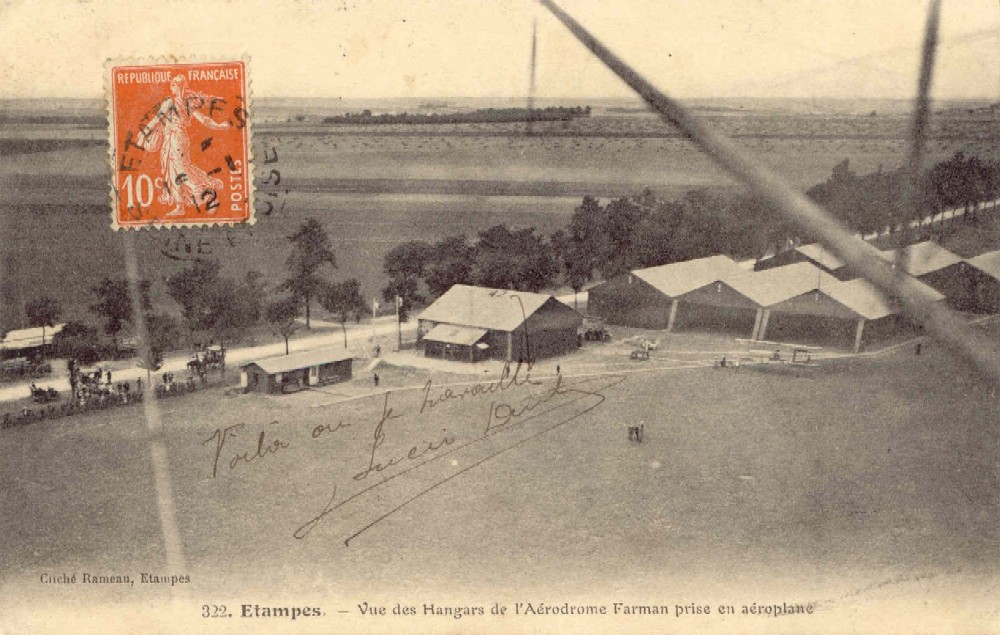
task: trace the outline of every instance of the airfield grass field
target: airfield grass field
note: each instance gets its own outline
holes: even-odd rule
[[[497,595],[549,602],[613,596],[616,589],[641,590],[648,598],[813,601],[822,610],[851,610],[927,580],[978,580],[968,602],[996,595],[1000,502],[996,390],[935,345],[917,357],[908,347],[884,355],[824,361],[814,374],[798,377],[714,368],[701,361],[656,357],[648,362],[595,366],[600,356],[568,357],[558,383],[550,361],[530,371],[533,383],[423,406],[424,399],[497,380],[472,367],[463,375],[383,366],[379,391],[362,372],[350,384],[280,396],[226,394],[221,388],[159,403],[176,514],[193,595],[237,603],[288,595],[322,597],[326,611],[353,610],[352,600],[436,601],[428,589],[452,589],[459,599]],[[39,584],[41,573],[167,573],[143,409],[131,407],[4,430],[0,435],[3,596],[13,633],[29,619],[17,607],[107,601],[150,607],[169,598],[169,586],[99,587]],[[248,462],[231,456],[256,450],[260,432],[289,446]],[[370,464],[378,423],[391,408],[373,463],[401,462],[358,478]],[[242,424],[224,446],[213,478],[219,429]],[[502,404],[531,410],[501,426]],[[643,424],[642,444],[627,441],[626,426]],[[989,620],[988,607],[963,606],[972,619]]]

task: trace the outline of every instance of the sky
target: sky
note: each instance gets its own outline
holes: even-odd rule
[[[373,0],[269,0],[50,1],[0,0],[0,98],[102,97],[105,59],[166,56],[229,58],[249,56],[254,97],[389,98],[412,97],[521,97],[528,92],[532,26],[537,23],[537,98],[630,97],[630,91],[582,47],[550,14],[530,0]],[[660,88],[677,97],[910,98],[914,91],[928,0],[557,0],[560,5]],[[934,99],[1000,99],[1000,0],[944,0],[939,55],[931,92]]]

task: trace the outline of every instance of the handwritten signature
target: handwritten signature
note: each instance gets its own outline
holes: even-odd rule
[[[436,478],[416,492],[408,495],[398,504],[346,538],[344,542],[347,547],[351,541],[412,502],[444,484],[489,461],[559,427],[569,423],[600,406],[606,399],[604,391],[625,381],[625,376],[608,376],[587,378],[569,383],[559,374],[550,387],[539,393],[531,394],[516,404],[494,399],[490,402],[483,426],[478,434],[469,440],[457,445],[454,437],[445,434],[439,441],[427,443],[426,447],[414,446],[405,457],[397,457],[381,464],[375,457],[378,449],[385,441],[384,423],[394,414],[386,396],[382,417],[376,425],[369,458],[369,468],[355,475],[355,480],[362,480],[380,465],[382,469],[408,461],[416,462],[342,500],[337,500],[338,487],[334,486],[331,494],[321,511],[295,530],[293,536],[298,539],[304,539],[327,517],[345,505],[422,467],[472,447],[503,432],[522,428],[529,421],[542,421],[545,415],[561,410],[561,415],[526,437],[514,440],[508,445],[490,449],[484,456],[448,475]],[[579,408],[569,407],[586,400]],[[542,382],[529,382],[536,386]],[[467,394],[472,395],[473,386]]]
[[[419,391],[419,407],[408,409],[404,398],[390,390],[381,395],[381,412],[371,424],[352,422],[321,423],[312,427],[309,437],[316,440],[359,425],[372,425],[365,446],[365,464],[350,479],[362,488],[347,497],[337,497],[343,488],[334,483],[322,509],[293,532],[295,539],[304,539],[324,520],[354,501],[363,506],[362,515],[375,518],[343,541],[348,547],[352,540],[425,494],[475,468],[540,436],[576,420],[606,402],[605,391],[625,381],[623,375],[606,375],[568,379],[560,374],[546,381],[531,376],[531,363],[519,363],[513,367],[505,365],[498,379],[459,386],[439,386],[429,379]],[[249,432],[247,422],[217,429],[201,443],[212,446],[212,479],[228,470],[249,469],[295,449],[295,443],[278,421],[271,421],[255,434]],[[411,438],[419,438],[415,427],[420,421],[437,423],[448,405],[475,409],[477,404],[488,405],[478,418],[462,417],[463,430],[442,430],[414,443]],[[384,506],[395,496],[398,504],[380,514],[366,502],[375,489],[398,485],[384,495],[378,494],[379,505]],[[457,459],[445,464],[440,460],[453,455],[464,462],[460,469]],[[442,473],[426,472],[437,465]],[[538,427],[526,427],[530,421]],[[420,477],[403,479],[407,475]]]

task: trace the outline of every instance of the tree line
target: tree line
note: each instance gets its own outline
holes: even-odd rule
[[[374,114],[369,110],[323,118],[323,124],[445,124],[567,121],[591,115],[591,107],[570,107],[522,108],[493,108],[479,109],[468,112],[446,113],[390,113]]]
[[[923,217],[954,208],[964,208],[966,221],[975,222],[978,205],[996,199],[1000,194],[1000,162],[965,156],[964,152],[957,152],[951,157],[936,164],[924,173],[915,186],[907,184],[907,175],[902,169],[891,171],[881,170],[860,176],[851,170],[849,161],[845,160],[835,166],[827,180],[809,189],[806,194],[823,206],[852,230],[866,234],[887,232],[908,221],[922,221]]]
[[[94,300],[89,309],[95,321],[70,321],[51,340],[56,355],[88,364],[104,359],[139,353],[141,366],[154,370],[161,366],[164,352],[180,347],[185,339],[199,346],[214,342],[224,345],[244,338],[260,326],[269,326],[274,334],[283,337],[288,354],[288,340],[299,327],[298,317],[304,312],[306,328],[311,328],[311,310],[314,304],[322,306],[342,328],[347,348],[346,322],[350,320],[360,321],[368,310],[357,279],[335,280],[331,275],[337,263],[328,236],[318,220],[308,218],[288,238],[291,249],[286,260],[287,278],[270,286],[261,272],[251,269],[236,278],[223,275],[221,262],[202,258],[191,261],[181,270],[161,280],[174,307],[154,307],[151,297],[151,280],[137,280],[138,303],[148,334],[148,359],[137,348],[135,336],[123,337],[128,333],[134,333],[137,322],[128,282],[124,277],[106,277],[91,289]],[[62,318],[62,307],[54,297],[43,295],[26,302],[25,311],[30,326],[54,327]]]
[[[613,199],[604,204],[588,195],[574,211],[567,226],[545,237],[532,228],[513,230],[501,224],[479,233],[472,243],[463,235],[450,236],[436,242],[410,241],[391,249],[384,258],[383,270],[389,281],[382,292],[386,300],[401,297],[404,315],[416,304],[432,301],[456,283],[532,291],[566,285],[576,293],[595,277],[609,278],[631,270],[719,254],[740,258],[758,258],[796,242],[816,238],[804,235],[766,202],[748,194],[719,194],[693,189],[678,200],[665,200],[647,189],[639,195]],[[853,172],[847,159],[834,167],[829,178],[806,191],[808,195],[852,230],[866,234],[889,231],[903,222],[955,207],[966,208],[966,222],[975,222],[977,205],[1000,197],[1000,163],[958,153],[924,172],[917,188],[919,207],[908,202],[904,170],[879,171],[860,176]]]
[[[564,285],[578,292],[597,275],[607,278],[637,268],[654,266],[719,253],[741,254],[751,252],[769,226],[759,220],[771,213],[762,203],[748,197],[737,201],[703,191],[692,191],[679,201],[661,200],[648,189],[638,196],[617,198],[603,205],[594,197],[586,196],[575,210],[567,227],[546,236],[531,228],[513,230],[502,223],[479,233],[473,243],[461,235],[449,236],[436,242],[410,241],[391,249],[384,258],[383,270],[389,281],[382,291],[384,298],[401,297],[404,314],[417,304],[432,301],[456,283],[536,292]]]

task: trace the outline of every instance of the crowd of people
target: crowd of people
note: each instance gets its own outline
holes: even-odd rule
[[[58,403],[48,403],[58,401],[58,392],[50,388],[39,388],[34,384],[30,385],[33,402],[40,404],[37,408],[23,406],[20,412],[4,413],[0,419],[0,427],[6,428],[69,415],[143,402],[144,384],[142,377],[131,381],[113,381],[112,371],[101,368],[83,369],[76,360],[70,358],[67,362],[70,386],[70,398]],[[189,393],[209,384],[204,373],[199,373],[200,386],[193,373],[183,381],[177,381],[174,373],[162,373],[162,383],[155,385],[155,397],[162,398]],[[44,395],[44,400],[38,397]]]

